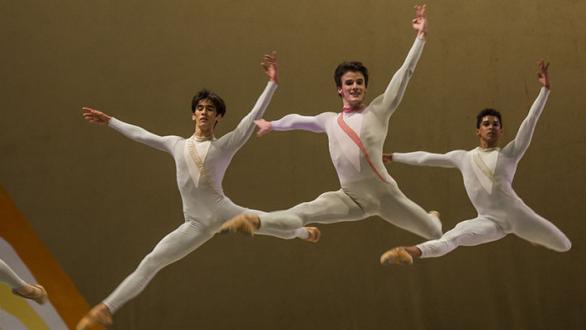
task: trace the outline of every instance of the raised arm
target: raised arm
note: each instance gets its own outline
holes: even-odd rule
[[[252,110],[244,117],[233,131],[223,136],[221,139],[225,140],[226,144],[232,148],[240,148],[250,137],[255,127],[255,120],[262,118],[266,109],[267,108],[278,85],[278,69],[276,56],[276,52],[274,51],[270,54],[264,55],[261,65],[269,79],[269,81],[263,92],[258,99]]]
[[[410,79],[414,71],[422,52],[425,42],[427,31],[426,5],[416,5],[416,16],[412,21],[413,28],[417,31],[417,37],[408,54],[404,62],[397,72],[393,76],[384,93],[372,102],[373,109],[379,116],[382,120],[388,120],[392,114],[397,108],[400,103]]]
[[[159,150],[172,153],[172,148],[175,142],[180,138],[176,136],[168,136],[162,137],[154,134],[140,127],[123,122],[102,112],[89,107],[82,107],[82,115],[87,122],[99,125],[106,125],[112,128],[128,138],[137,142],[142,143]]]
[[[546,64],[542,59],[538,63],[538,80],[542,87],[536,99],[532,105],[527,116],[521,124],[514,140],[509,143],[503,150],[503,152],[518,159],[521,158],[529,146],[533,134],[538,120],[546,104],[550,91],[550,83],[548,73],[549,62]]]
[[[460,150],[456,150],[443,154],[439,154],[420,151],[408,153],[392,153],[390,158],[391,158],[393,162],[403,163],[411,165],[424,166],[438,167],[451,168],[458,167],[466,151]],[[387,159],[389,158],[387,154]]]

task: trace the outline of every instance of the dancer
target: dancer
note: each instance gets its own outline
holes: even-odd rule
[[[152,252],[145,257],[134,272],[127,277],[110,296],[93,308],[77,325],[77,329],[87,329],[97,324],[107,326],[112,323],[112,315],[125,303],[139,294],[160,269],[186,256],[214,236],[223,222],[240,213],[247,212],[260,215],[262,213],[235,205],[222,191],[222,182],[224,174],[233,156],[246,142],[254,130],[254,120],[262,116],[278,84],[278,71],[275,53],[263,57],[262,65],[269,79],[267,86],[250,113],[241,120],[236,129],[218,139],[214,135],[214,127],[225,116],[225,105],[222,99],[215,93],[205,90],[200,91],[192,100],[192,119],[195,123],[195,132],[188,140],[177,136],[157,136],[139,127],[125,123],[99,111],[87,107],[83,107],[83,117],[91,123],[105,124],[131,139],[171,154],[175,160],[178,186],[181,194],[185,218],[185,222],[159,242]],[[312,242],[318,242],[320,231],[312,226],[296,230],[265,230],[258,233],[288,239],[297,237]]]
[[[422,152],[385,154],[385,160],[414,165],[418,165],[457,168],[461,171],[467,193],[478,213],[476,218],[461,222],[453,229],[444,234],[440,239],[428,241],[415,246],[397,247],[386,252],[381,257],[381,264],[412,264],[414,258],[427,258],[443,256],[459,246],[474,246],[498,240],[510,233],[535,244],[541,245],[558,252],[568,251],[571,246],[570,240],[553,224],[536,213],[519,198],[512,187],[512,181],[518,164],[528,147],[538,119],[546,103],[550,90],[548,71],[549,64],[541,60],[538,65],[538,80],[542,87],[527,116],[521,125],[514,140],[501,149],[497,147],[499,138],[502,133],[502,122],[500,113],[493,109],[485,109],[477,115],[476,133],[480,143],[479,147],[469,151],[457,150],[442,154]]]
[[[39,304],[43,304],[47,302],[48,296],[46,291],[42,285],[36,284],[32,284],[28,283],[22,279],[0,258],[0,282],[4,282],[12,287],[12,293],[16,295],[20,296],[24,298],[33,300]]]
[[[279,120],[270,122],[262,120],[257,121],[260,136],[272,131],[304,130],[328,135],[330,154],[340,180],[341,190],[326,192],[313,201],[297,205],[290,209],[261,215],[242,214],[225,223],[222,228],[223,231],[237,231],[251,234],[258,230],[276,229],[280,230],[300,228],[309,223],[331,223],[364,219],[372,215],[378,215],[388,222],[426,238],[437,238],[441,236],[441,225],[437,212],[426,212],[402,193],[393,179],[386,171],[382,159],[382,148],[388,129],[389,120],[400,102],[423,49],[427,28],[425,5],[417,5],[416,10],[416,18],[412,20],[413,27],[417,32],[417,37],[404,63],[394,75],[385,92],[365,107],[363,103],[368,84],[368,71],[360,62],[344,62],[336,68],[334,76],[338,93],[343,101],[343,108],[341,113],[327,112],[312,117],[294,114],[288,115]]]

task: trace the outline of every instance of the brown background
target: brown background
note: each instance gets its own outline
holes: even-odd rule
[[[139,297],[118,312],[115,329],[580,329],[586,324],[584,189],[586,149],[584,88],[586,67],[586,0],[462,1],[429,1],[430,37],[399,111],[392,118],[386,150],[402,151],[425,150],[438,152],[475,147],[474,116],[482,107],[494,107],[504,112],[505,143],[511,139],[537,94],[536,61],[543,57],[551,61],[552,93],[530,147],[518,169],[514,187],[527,204],[561,228],[574,243],[571,252],[561,254],[533,246],[513,236],[480,247],[459,249],[444,258],[425,260],[412,267],[385,268],[378,265],[378,256],[393,245],[417,243],[421,239],[375,218],[360,222],[321,226],[323,238],[318,245],[260,237],[252,239],[234,235],[215,238],[187,258],[162,271]],[[340,60],[360,59],[371,69],[370,99],[382,92],[415,38],[410,26],[415,1],[180,1],[0,1],[2,53],[1,57],[0,182],[92,305],[104,298],[160,239],[183,221],[173,162],[168,155],[127,140],[111,130],[86,124],[80,116],[80,107],[87,104],[158,133],[188,136],[192,133],[189,104],[192,93],[204,86],[218,91],[226,99],[229,111],[217,135],[230,131],[252,105],[267,81],[258,64],[263,52],[278,49],[282,82],[265,117],[272,120],[288,113],[315,114],[340,108],[331,75]],[[237,204],[265,210],[283,209],[339,187],[323,135],[294,131],[251,140],[235,158],[224,180],[225,191]],[[475,215],[456,170],[411,167],[396,164],[389,169],[406,194],[425,208],[441,210],[445,230]]]

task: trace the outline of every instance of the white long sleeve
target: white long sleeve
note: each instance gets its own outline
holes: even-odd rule
[[[502,151],[505,154],[516,159],[520,159],[528,148],[530,144],[537,122],[546,104],[550,91],[549,89],[542,87],[538,96],[532,105],[527,116],[521,124],[514,140],[509,143]]]
[[[397,108],[401,101],[411,77],[422,53],[425,43],[425,39],[417,37],[415,40],[404,62],[397,72],[393,76],[384,93],[375,99],[371,104],[375,106],[372,111],[383,120],[387,121]]]
[[[304,116],[296,114],[289,114],[278,120],[271,122],[272,130],[277,131],[304,130],[316,133],[321,133],[325,132],[326,122],[328,118],[337,115],[334,113],[323,113],[316,116]]]
[[[272,97],[278,86],[275,82],[269,81],[263,92],[257,100],[252,110],[242,119],[234,130],[226,134],[220,138],[220,143],[226,147],[233,150],[241,148],[248,140],[254,131],[255,127],[254,121],[261,118],[264,114],[272,98]]]
[[[138,126],[126,123],[113,117],[108,121],[108,126],[130,139],[137,142],[147,145],[156,149],[167,152],[172,154],[173,145],[182,138],[175,136],[160,136],[152,133]]]
[[[392,159],[394,162],[403,163],[411,165],[439,167],[452,168],[457,167],[467,151],[461,150],[455,150],[444,154],[439,154],[420,151],[407,153],[392,153]]]

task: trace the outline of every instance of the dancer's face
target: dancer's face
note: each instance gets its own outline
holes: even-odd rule
[[[216,108],[212,101],[208,99],[204,99],[199,101],[192,116],[192,120],[194,120],[196,124],[196,127],[205,131],[213,129],[220,120],[222,116],[217,114]]]
[[[356,108],[362,105],[366,92],[366,88],[364,75],[360,72],[353,71],[349,71],[342,75],[341,80],[341,85],[338,89],[338,93],[341,95],[343,102],[344,107]]]
[[[488,145],[492,147],[496,146],[498,140],[502,133],[502,127],[498,117],[489,115],[484,117],[483,117],[480,123],[480,127],[476,131],[477,136]]]

